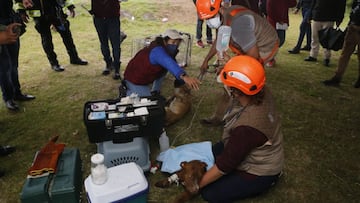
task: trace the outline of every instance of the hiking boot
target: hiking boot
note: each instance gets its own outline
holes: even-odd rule
[[[310,56],[306,58],[305,57],[304,61],[314,62],[318,61],[316,60],[318,59]]]
[[[197,46],[201,48],[204,48],[204,44],[203,44],[202,40],[198,40],[196,43],[196,47]]]
[[[340,79],[334,76],[334,77],[328,80],[323,81],[323,84],[327,86],[333,86],[338,87],[340,83]]]

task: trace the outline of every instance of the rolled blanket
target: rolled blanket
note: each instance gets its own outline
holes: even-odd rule
[[[28,172],[30,176],[35,176],[40,175],[44,173],[54,173],[56,172],[57,164],[58,159],[64,149],[65,145],[66,144],[55,144],[56,140],[57,142],[58,136],[56,136],[53,138],[38,152],[36,157],[33,163]]]

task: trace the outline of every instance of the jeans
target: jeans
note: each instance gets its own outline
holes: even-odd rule
[[[202,32],[204,20],[203,20],[199,18],[197,20],[196,34],[196,38],[197,40],[201,40],[202,38]],[[211,28],[206,25],[206,37],[207,35],[206,40],[208,41],[212,41],[212,32]]]
[[[119,17],[109,18],[100,18],[94,17],[93,21],[97,32],[100,43],[100,46],[104,61],[106,62],[106,66],[109,67],[113,66],[115,70],[115,72],[119,72],[121,63],[120,60],[121,53],[120,42],[120,21]],[[110,54],[109,42],[109,40],[112,48],[112,58]]]
[[[286,35],[286,31],[284,30],[276,30],[277,32],[277,34],[279,38],[279,47],[280,47],[284,44]]]
[[[300,50],[303,40],[306,34],[306,47],[310,47],[311,45],[311,25],[309,21],[311,10],[310,8],[304,8],[303,6],[302,11],[302,17],[303,17],[302,21],[300,25],[300,32],[297,43],[294,49]]]
[[[19,39],[16,43],[12,44],[4,45],[0,45],[2,48],[0,54],[0,85],[1,87],[3,100],[6,101],[13,99],[15,95],[21,94],[20,87],[20,85],[18,77],[18,64],[19,48],[20,46]]]
[[[152,88],[150,88],[150,85],[137,85],[127,80],[124,80],[126,84],[127,89],[126,96],[130,96],[133,92],[134,93],[141,97],[151,96],[151,92],[154,91],[160,92],[160,89],[163,81],[166,75],[165,73],[163,76],[155,80],[152,84]]]

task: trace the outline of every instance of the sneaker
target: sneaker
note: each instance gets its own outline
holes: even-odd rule
[[[330,67],[330,59],[324,59],[324,66],[329,67]]]
[[[204,44],[203,44],[202,40],[198,40],[196,43],[197,46],[201,48],[204,48]]]
[[[276,62],[276,61],[277,60],[274,59],[270,60],[270,61],[266,63],[266,67],[274,67]]]
[[[317,61],[317,58],[315,58],[310,56],[306,58],[305,57],[304,61],[314,62]]]
[[[323,84],[327,86],[337,86],[335,87],[339,86],[340,82],[340,79],[339,79],[335,77],[332,78],[328,80],[323,81]]]

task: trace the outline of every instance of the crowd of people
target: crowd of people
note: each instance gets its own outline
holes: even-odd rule
[[[216,56],[223,61],[223,68],[218,73],[218,78],[222,83],[223,92],[219,95],[218,104],[212,116],[201,120],[204,125],[223,125],[223,131],[220,141],[213,145],[215,164],[205,174],[200,183],[202,197],[209,202],[230,202],[264,193],[276,183],[282,173],[284,162],[283,142],[280,118],[275,107],[275,101],[266,82],[265,66],[275,66],[275,58],[279,49],[285,41],[285,33],[289,26],[289,8],[296,7],[295,13],[302,9],[302,19],[298,41],[294,48],[289,50],[289,54],[297,54],[302,50],[311,52],[305,61],[311,62],[316,61],[320,49],[318,31],[323,28],[340,25],[344,17],[346,2],[342,0],[291,0],[274,1],[270,0],[232,0],[193,0],[198,16],[197,25],[196,44],[203,49],[201,29],[203,21],[207,23],[207,43],[211,46],[200,67],[200,72],[205,72],[209,66],[209,61]],[[177,63],[176,58],[182,38],[180,32],[174,29],[168,29],[161,35],[157,37],[147,46],[137,52],[127,65],[122,79],[120,74],[121,56],[120,5],[118,0],[103,1],[99,0],[92,0],[90,10],[100,43],[101,53],[105,64],[102,75],[108,75],[114,70],[113,79],[120,79],[127,96],[136,94],[142,97],[161,94],[162,81],[169,71],[176,81],[187,85],[194,90],[199,90],[201,85],[199,79],[191,76]],[[25,24],[31,16],[35,23],[35,28],[40,35],[43,48],[53,70],[59,72],[66,70],[58,62],[52,41],[51,27],[55,28],[62,38],[70,59],[70,63],[76,65],[85,65],[89,63],[79,57],[73,40],[69,22],[63,8],[68,7],[71,18],[75,16],[74,6],[71,1],[63,1],[63,5],[56,1],[26,0],[17,0],[17,13],[13,9],[13,0],[2,0],[0,4],[0,82],[3,99],[8,109],[15,111],[19,108],[15,101],[25,101],[35,99],[32,95],[22,93],[18,77],[19,36],[25,32]],[[347,29],[343,48],[335,75],[330,79],[322,82],[326,85],[338,86],[346,69],[351,55],[360,43],[360,1],[354,0]],[[211,29],[218,30],[222,25],[232,28],[229,43],[229,51],[220,54],[216,48],[217,37],[212,40]],[[0,146],[0,155],[8,155],[16,150],[12,146]],[[324,65],[329,67],[331,51],[324,48]],[[360,67],[359,78],[353,87],[360,88]],[[301,47],[305,35],[307,40],[305,46]],[[0,176],[5,174],[0,170]],[[111,46],[112,54],[110,50],[109,41]],[[360,52],[358,58],[360,63]]]

